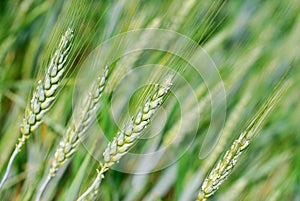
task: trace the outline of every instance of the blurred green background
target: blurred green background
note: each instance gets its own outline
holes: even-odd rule
[[[269,117],[257,137],[243,155],[233,173],[210,200],[275,200],[300,200],[300,157],[299,116],[300,112],[298,86],[300,79],[299,61],[300,43],[300,1],[296,0],[281,1],[277,0],[269,1],[255,0],[235,1],[189,0],[183,1],[167,0],[117,1],[101,0],[97,1],[12,0],[0,2],[0,123],[0,172],[2,176],[19,134],[19,127],[26,105],[30,100],[31,93],[37,81],[44,73],[54,48],[67,27],[74,27],[76,36],[71,57],[72,63],[69,69],[64,87],[54,106],[39,129],[28,142],[15,161],[11,174],[1,193],[1,200],[33,200],[44,175],[47,171],[54,151],[72,114],[72,102],[75,79],[83,61],[102,42],[121,33],[142,28],[156,28],[173,30],[194,40],[205,50],[215,63],[224,84],[226,95],[226,118],[217,150],[203,159],[198,156],[206,132],[211,122],[210,95],[202,80],[193,81],[193,74],[187,70],[182,73],[196,91],[200,109],[199,128],[185,133],[186,136],[195,135],[193,143],[177,162],[162,170],[142,175],[128,174],[112,170],[107,173],[99,191],[99,200],[112,201],[123,200],[127,201],[178,200],[186,201],[195,200],[203,179],[216,161],[245,127],[247,123],[270,93],[275,84],[287,69],[291,68],[288,77],[293,83]],[[98,163],[96,159],[102,160],[102,152],[107,142],[97,138],[90,137],[79,149],[72,160],[49,185],[42,200],[73,200],[85,190],[93,181]],[[102,108],[99,112],[98,121],[106,137],[110,139],[115,135],[117,128],[109,110],[113,86],[123,73],[134,67],[152,63],[176,67],[182,65],[181,61],[163,53],[144,52],[133,60],[125,57],[114,63],[110,78],[110,83],[105,94]],[[172,129],[181,118],[179,105],[174,100],[164,104],[171,112],[166,115],[166,122],[156,145],[158,149],[172,138]],[[151,144],[143,142],[137,145],[136,153],[148,148]],[[134,169],[144,162],[140,157],[130,164],[130,168]],[[179,85],[178,89],[184,100],[189,100],[188,94]],[[133,105],[139,102],[139,96],[133,96],[130,101]],[[218,93],[218,82],[211,93]],[[179,150],[183,149],[179,143],[172,148]],[[142,42],[151,43],[151,39],[145,37]],[[193,121],[186,116],[183,121]],[[145,74],[143,79],[148,79],[150,75]],[[94,159],[86,150],[93,152]],[[193,116],[193,108],[189,110]]]

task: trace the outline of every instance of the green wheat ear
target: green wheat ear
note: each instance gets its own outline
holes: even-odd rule
[[[106,68],[103,76],[97,78],[97,79],[93,84],[86,98],[82,103],[78,121],[73,121],[71,125],[67,129],[66,135],[60,143],[59,146],[54,155],[54,159],[52,162],[51,168],[49,174],[54,177],[59,167],[65,163],[67,159],[73,155],[77,148],[80,141],[93,120],[93,114],[96,113],[100,106],[100,99],[104,90],[105,85],[107,80],[108,72],[108,68]]]
[[[33,93],[32,99],[26,108],[23,120],[20,126],[21,137],[19,138],[14,151],[10,158],[6,171],[1,181],[0,186],[0,190],[8,177],[13,162],[16,156],[32,133],[39,127],[43,120],[44,115],[50,110],[57,95],[57,90],[65,74],[66,68],[67,59],[70,53],[72,47],[74,35],[74,30],[68,28],[64,35],[63,35],[57,48],[50,61],[47,71],[42,80],[39,80],[36,88]]]
[[[259,131],[263,123],[279,101],[283,94],[291,84],[290,81],[286,81],[285,83],[280,86],[276,87],[273,92],[270,96],[254,116],[247,127],[232,144],[230,148],[226,152],[222,158],[210,172],[208,176],[207,176],[202,184],[201,190],[198,195],[198,201],[203,201],[205,200],[214,194],[228,177],[231,173],[239,158],[242,153],[249,145],[253,139]]]
[[[77,149],[80,141],[93,121],[93,114],[96,113],[100,106],[100,99],[104,90],[105,85],[107,80],[108,72],[108,68],[106,68],[103,75],[98,77],[96,81],[92,85],[86,96],[84,97],[82,102],[81,102],[79,114],[74,115],[79,116],[78,120],[73,120],[71,124],[67,129],[64,137],[60,142],[58,147],[55,152],[52,160],[51,167],[48,173],[46,180],[42,183],[41,187],[38,192],[36,199],[38,201],[41,197],[43,193],[51,179],[55,176],[60,167],[67,162],[69,158],[73,156]]]
[[[142,135],[144,130],[149,124],[151,119],[157,110],[162,104],[172,85],[171,79],[167,79],[166,82],[161,85],[156,85],[153,93],[147,100],[142,107],[132,119],[125,127],[123,130],[119,131],[112,141],[108,145],[105,150],[103,154],[104,160],[104,164],[100,163],[100,167],[97,171],[97,176],[92,185],[88,189],[88,190],[79,197],[78,201],[82,201],[90,194],[92,200],[97,195],[98,189],[104,176],[104,173],[109,170],[109,168],[121,159],[134,145],[137,141]]]
[[[71,49],[74,35],[74,32],[70,27],[62,37],[58,47],[55,52],[50,62],[49,66],[45,75],[43,79],[38,81],[38,85],[36,89],[33,94],[30,104],[26,109],[24,118],[21,124],[20,129],[22,136],[18,139],[19,142],[16,146],[19,151],[20,151],[26,140],[30,137],[31,133],[35,131],[39,126],[42,122],[42,119],[46,113],[50,109],[55,98],[57,94],[56,93],[66,69],[66,62]]]

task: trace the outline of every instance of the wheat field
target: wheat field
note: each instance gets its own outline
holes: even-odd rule
[[[1,18],[0,24],[0,200],[7,201],[70,201],[74,200],[133,201],[270,201],[285,200],[300,201],[300,124],[300,97],[298,85],[300,78],[300,4],[299,0],[273,1],[188,0],[184,1],[166,0],[139,1],[77,0],[56,1],[50,0],[0,1]]]

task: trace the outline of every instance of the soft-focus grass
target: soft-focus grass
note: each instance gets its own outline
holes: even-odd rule
[[[73,90],[76,74],[81,63],[92,50],[103,41],[120,33],[141,28],[154,27],[174,30],[191,38],[201,44],[214,61],[224,82],[227,98],[227,116],[225,126],[230,123],[230,116],[236,112],[235,107],[248,95],[249,99],[231,128],[232,133],[226,141],[225,150],[231,143],[270,93],[272,88],[287,68],[292,67],[289,77],[294,83],[286,93],[265,123],[262,130],[238,163],[233,173],[210,200],[300,200],[300,181],[299,117],[300,112],[298,86],[300,79],[299,63],[300,37],[300,2],[296,0],[280,1],[281,0],[267,1],[257,0],[217,2],[211,1],[196,1],[185,14],[181,13],[187,1],[146,1],[78,1],[37,1],[25,0],[23,1],[1,1],[0,6],[0,112],[0,172],[2,176],[19,134],[19,126],[26,104],[30,99],[29,95],[38,77],[42,76],[49,56],[54,46],[68,26],[73,26],[77,33],[72,58],[74,63],[67,74],[69,79],[45,121],[29,141],[14,163],[10,176],[1,193],[1,200],[33,200],[45,173],[49,167],[49,162],[71,114]],[[199,159],[198,154],[210,121],[210,101],[207,89],[197,97],[203,106],[198,129],[194,142],[187,152],[173,165],[163,170],[145,175],[133,175],[111,170],[107,173],[100,189],[101,199],[107,201],[114,200],[195,200],[203,179],[215,159],[210,155],[204,159]],[[73,200],[90,185],[94,177],[98,162],[87,153],[86,148],[93,150],[95,158],[100,159],[107,142],[90,138],[86,143],[87,147],[81,146],[68,166],[51,182],[43,196],[43,200]],[[106,96],[103,107],[99,112],[98,120],[106,136],[111,140],[117,129],[109,112],[110,93]],[[152,63],[180,65],[180,61],[158,53],[150,53],[144,52],[134,66]],[[178,104],[171,102],[168,106],[172,112],[167,121],[160,141],[164,142],[167,132],[180,117]],[[191,73],[185,71],[184,76],[191,81],[194,88],[200,87],[202,82],[198,80],[194,81]],[[138,144],[136,152],[149,147],[149,143]],[[118,80],[120,74],[116,73],[110,78]],[[132,98],[131,103],[141,102],[138,98]],[[139,157],[134,164],[143,163]],[[175,149],[182,149],[179,143]]]

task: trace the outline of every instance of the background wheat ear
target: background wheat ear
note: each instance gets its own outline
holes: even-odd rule
[[[40,200],[43,193],[51,179],[55,176],[60,167],[67,162],[69,158],[73,156],[77,149],[79,143],[85,133],[93,121],[97,111],[101,104],[100,99],[104,90],[108,74],[108,67],[106,67],[103,75],[98,77],[97,79],[92,85],[90,89],[87,94],[85,94],[82,100],[80,105],[80,109],[73,115],[80,117],[75,119],[73,119],[72,123],[69,125],[63,138],[60,142],[56,150],[52,159],[51,166],[48,173],[47,177],[41,186],[36,197],[36,201]]]
[[[230,148],[226,151],[223,157],[219,160],[214,168],[210,172],[208,176],[207,176],[202,184],[201,189],[198,195],[198,201],[202,201],[205,200],[214,194],[228,177],[231,173],[239,158],[243,151],[248,147],[250,143],[259,131],[263,123],[279,101],[283,94],[288,88],[291,84],[290,80],[282,84],[281,82],[276,86],[273,92],[270,96],[254,116],[247,127],[232,144]]]
[[[30,102],[27,106],[25,112],[23,120],[20,126],[21,137],[19,138],[14,151],[10,158],[6,171],[1,181],[0,186],[0,190],[8,177],[13,162],[16,156],[21,150],[26,141],[31,135],[39,126],[42,122],[43,118],[47,111],[49,111],[57,95],[58,87],[59,87],[65,72],[66,68],[67,59],[70,53],[72,47],[74,35],[74,30],[69,27],[62,37],[59,44],[52,57],[45,75],[44,74],[44,78],[38,81],[37,86],[33,93],[32,98]]]
[[[100,163],[100,167],[97,171],[97,176],[92,185],[88,188],[86,192],[81,195],[78,199],[78,201],[83,201],[89,194],[89,200],[94,200],[98,192],[101,182],[104,177],[104,173],[109,170],[109,168],[121,159],[134,145],[141,136],[144,130],[149,124],[151,119],[157,110],[162,104],[172,85],[170,76],[162,85],[156,85],[153,94],[150,96],[142,107],[132,119],[124,128],[123,130],[119,131],[112,141],[108,145],[105,150],[103,154],[104,160],[104,164]]]

